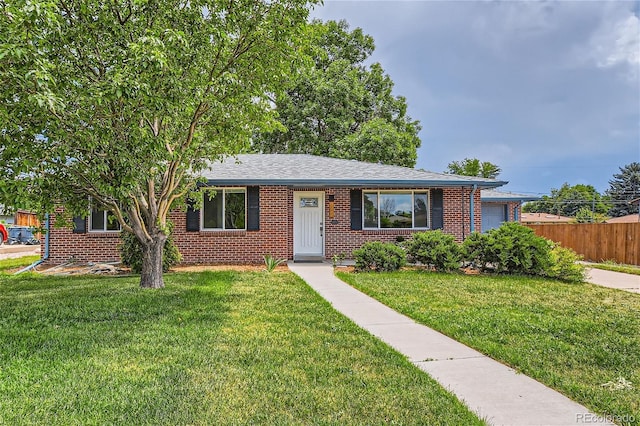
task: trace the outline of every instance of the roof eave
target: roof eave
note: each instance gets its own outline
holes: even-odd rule
[[[482,201],[491,202],[524,202],[537,201],[541,199],[542,198],[536,197],[538,198],[526,197],[515,197],[507,198],[509,197],[499,198],[492,198],[482,197],[481,199]]]
[[[504,181],[460,181],[438,180],[351,180],[329,179],[319,180],[303,179],[208,179],[208,185],[222,185],[226,186],[237,185],[241,186],[268,185],[293,186],[314,187],[352,187],[375,188],[379,187],[392,188],[421,187],[470,187],[476,185],[480,189],[486,189],[499,187],[508,184]]]

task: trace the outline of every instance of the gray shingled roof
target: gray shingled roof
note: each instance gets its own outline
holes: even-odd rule
[[[235,158],[229,157],[222,162],[211,163],[210,167],[202,172],[202,176],[206,178],[211,185],[259,185],[270,184],[303,186],[388,187],[469,186],[475,184],[480,188],[495,188],[506,184],[507,182],[489,179],[430,172],[403,167],[324,157],[302,154],[242,154]]]
[[[485,189],[481,191],[481,200],[484,201],[506,202],[511,201],[536,201],[541,199],[541,197],[537,196],[528,195],[509,192],[505,192],[491,189]]]

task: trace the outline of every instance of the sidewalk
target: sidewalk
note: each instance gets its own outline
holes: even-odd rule
[[[20,244],[16,245],[10,245],[4,244],[0,246],[0,260],[5,259],[17,258],[27,256],[36,255],[40,255],[40,245],[24,245]]]
[[[640,276],[617,272],[603,270],[595,268],[588,268],[587,273],[588,275],[587,282],[602,286],[626,291],[640,294]]]
[[[406,356],[412,362],[453,393],[481,418],[493,425],[583,425],[587,424],[610,425],[583,406],[574,402],[561,394],[522,374],[434,330],[419,324],[366,295],[354,289],[334,276],[332,266],[326,263],[316,264],[289,262],[289,268],[304,280],[336,309],[358,325]]]

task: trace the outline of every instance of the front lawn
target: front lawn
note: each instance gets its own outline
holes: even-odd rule
[[[29,256],[24,256],[16,258],[4,259],[0,260],[0,273],[5,273],[24,268],[32,264],[40,259],[40,255],[31,255]]]
[[[637,295],[587,284],[571,284],[536,278],[505,276],[466,276],[458,274],[442,274],[413,271],[403,271],[395,273],[338,273],[339,277],[353,286],[412,318],[517,369],[559,391],[599,413],[615,416],[619,419],[631,420],[631,424],[640,424],[640,299]]]
[[[112,278],[76,277],[0,276],[0,424],[124,424],[147,425],[224,424],[483,424],[458,401],[403,357],[345,319],[292,273],[226,272],[168,273],[165,290],[140,290],[137,277]]]

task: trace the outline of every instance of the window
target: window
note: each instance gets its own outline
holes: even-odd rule
[[[205,193],[202,214],[202,229],[220,229],[224,230],[237,229],[243,230],[246,229],[246,189],[238,188],[230,188],[226,189],[220,189]]]
[[[116,218],[115,214],[109,211],[92,208],[89,220],[90,227],[90,231],[96,232],[119,231],[121,230],[120,225]]]
[[[415,191],[365,191],[363,194],[363,204],[364,228],[429,228],[428,193]]]

